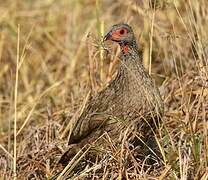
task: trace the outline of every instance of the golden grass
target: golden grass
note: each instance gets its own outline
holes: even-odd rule
[[[204,179],[208,178],[208,93],[208,35],[208,13],[207,8],[208,4],[207,0],[170,0],[128,1],[118,0],[114,1],[106,0],[45,0],[27,1],[7,0],[1,3],[0,32],[0,173],[3,179],[15,178],[15,173],[19,179],[30,177],[34,177],[38,179],[44,179],[52,177],[59,171],[54,164],[66,147],[67,125],[70,119],[75,117],[87,97],[90,90],[94,94],[105,85],[116,68],[116,53],[117,49],[114,45],[110,46],[110,53],[105,53],[101,39],[103,35],[111,25],[121,22],[128,22],[134,29],[139,46],[143,53],[143,62],[160,87],[165,103],[165,115],[157,139],[163,158],[164,168],[155,172],[150,172],[134,159],[130,151],[126,151],[113,147],[107,158],[88,167],[76,174],[72,168],[78,163],[79,159],[69,167],[68,175],[76,179],[83,179],[89,177],[93,179],[107,179],[111,177],[118,179],[124,176],[128,179]],[[131,169],[126,169],[122,163],[126,156],[131,156],[134,163]]]

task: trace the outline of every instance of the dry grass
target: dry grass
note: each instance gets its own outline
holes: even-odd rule
[[[23,1],[7,0],[1,2],[0,33],[0,171],[1,179],[8,179],[15,178],[15,171],[18,179],[30,178],[43,179],[54,177],[59,170],[54,164],[65,149],[67,132],[65,129],[69,120],[75,116],[76,110],[80,109],[90,89],[94,94],[104,85],[115,70],[111,64],[117,64],[115,55],[118,47],[113,47],[109,55],[105,54],[100,39],[104,32],[113,24],[120,22],[128,22],[133,26],[138,41],[143,53],[143,63],[155,79],[163,95],[165,103],[165,114],[158,138],[163,156],[163,168],[154,170],[150,172],[148,168],[143,168],[143,163],[135,161],[130,152],[112,147],[112,151],[107,153],[105,158],[85,167],[82,171],[75,173],[74,168],[83,158],[78,155],[62,173],[58,175],[60,180],[69,175],[73,179],[120,179],[124,178],[130,179],[208,179],[208,72],[208,35],[208,0],[171,0],[167,1],[159,0],[154,4],[154,0],[147,1],[121,0],[112,1],[108,0],[61,0],[57,1],[49,0]],[[123,162],[127,157],[131,157],[131,167],[126,168]],[[89,151],[87,147],[82,151]]]

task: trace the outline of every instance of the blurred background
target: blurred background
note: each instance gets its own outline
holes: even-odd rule
[[[206,102],[208,82],[208,64],[207,60],[208,54],[207,40],[208,24],[208,0],[130,0],[126,1],[120,0],[35,0],[0,0],[0,111],[0,152],[13,154],[13,141],[14,119],[17,124],[17,157],[24,154],[21,143],[25,142],[25,136],[19,136],[36,127],[44,126],[48,120],[49,110],[52,106],[52,113],[61,114],[67,110],[70,118],[79,107],[90,89],[94,94],[104,86],[116,71],[118,47],[112,43],[103,45],[102,38],[112,25],[123,22],[132,25],[141,53],[141,59],[145,67],[154,78],[161,91],[166,104],[166,118],[170,134],[176,131],[180,134],[190,135],[190,144],[194,145],[190,158],[190,164],[194,165],[201,178],[206,170],[207,160],[207,116],[208,107]],[[58,127],[63,130],[66,122],[53,120],[58,123]],[[7,166],[3,162],[2,169]],[[199,141],[195,141],[195,135]]]

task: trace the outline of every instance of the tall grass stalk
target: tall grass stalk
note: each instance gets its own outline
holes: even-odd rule
[[[155,16],[155,12],[156,0],[154,0],[154,4],[152,16],[151,26],[150,37],[150,43],[149,58],[149,73],[151,76],[152,62],[152,56],[153,42],[154,27]]]
[[[13,167],[14,179],[16,179],[16,168],[17,152],[17,143],[16,139],[17,129],[17,105],[18,91],[18,87],[19,71],[19,66],[20,50],[20,25],[18,25],[17,40],[17,47],[16,64],[16,71],[15,82],[14,99],[14,148],[13,152],[14,150]]]

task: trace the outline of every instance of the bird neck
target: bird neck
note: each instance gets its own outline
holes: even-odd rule
[[[139,52],[137,44],[135,40],[131,41],[133,42],[123,42],[119,43],[120,45],[121,51],[120,55],[120,59],[125,61],[126,60],[130,57],[135,56],[136,58],[139,54]]]

